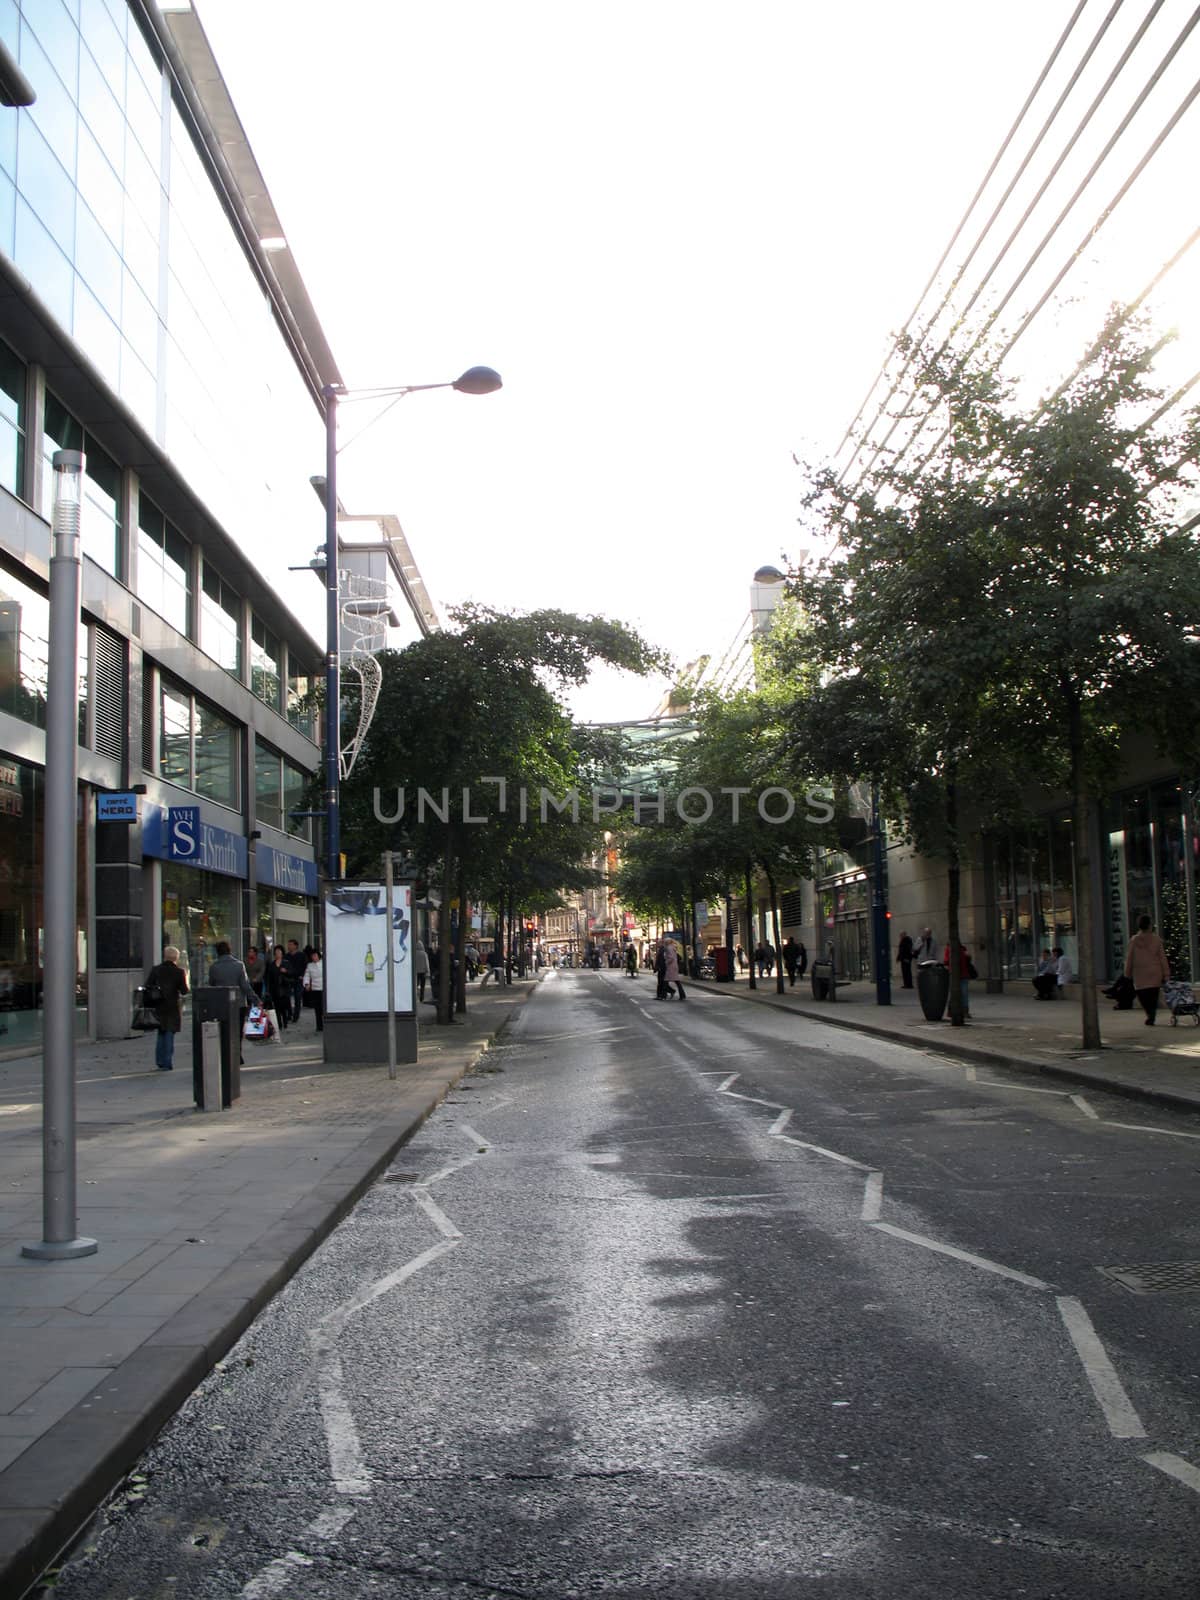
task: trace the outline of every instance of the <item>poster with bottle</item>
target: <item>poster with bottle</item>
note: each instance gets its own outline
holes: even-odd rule
[[[396,1014],[412,1014],[415,1009],[412,951],[412,885],[408,882],[397,882],[392,889],[393,911],[390,941],[387,927],[385,886],[380,882],[338,882],[327,885],[324,894],[325,949],[324,953],[325,1009],[328,1015],[360,1015],[366,1013],[386,1013],[388,996],[387,963],[390,955],[393,964]]]

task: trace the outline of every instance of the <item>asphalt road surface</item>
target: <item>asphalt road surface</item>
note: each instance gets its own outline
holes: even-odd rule
[[[645,975],[549,973],[502,1046],[462,1086],[179,1414],[58,1580],[60,1600],[308,1599],[653,1596],[666,1600],[913,1600],[1190,1597],[1200,1588],[1200,1267],[1196,1193],[1200,1120],[1042,1079],[971,1068],[702,990],[659,1004]],[[1104,1269],[1136,1270],[1132,1288]]]

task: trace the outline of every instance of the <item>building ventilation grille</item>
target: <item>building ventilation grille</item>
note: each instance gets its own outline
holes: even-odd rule
[[[803,919],[802,904],[802,891],[794,890],[783,894],[780,900],[780,910],[781,928],[800,928]]]
[[[94,632],[95,672],[91,694],[93,709],[96,753],[120,761],[124,752],[125,700],[126,675],[124,642],[116,635],[98,626]]]

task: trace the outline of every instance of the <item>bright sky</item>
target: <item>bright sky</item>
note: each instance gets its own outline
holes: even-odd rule
[[[439,393],[409,397],[341,458],[338,493],[350,511],[398,514],[438,607],[472,600],[505,608],[558,607],[624,618],[683,661],[725,650],[747,612],[752,571],[796,547],[800,476],[791,459],[831,455],[1069,13],[1068,0],[1016,0],[980,11],[960,0],[860,0],[612,0],[604,7],[545,0],[195,0],[345,381],[351,386],[449,380],[474,363],[498,368],[506,387],[487,399]],[[659,686],[607,674],[574,702],[587,719],[649,715]]]

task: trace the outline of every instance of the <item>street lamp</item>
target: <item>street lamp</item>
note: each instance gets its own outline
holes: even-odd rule
[[[390,401],[366,426],[374,426],[391,407],[412,392],[446,388],[473,395],[489,394],[502,387],[501,376],[489,367],[478,366],[467,369],[457,380],[430,384],[386,386],[349,390],[340,385],[325,385],[322,392],[325,403],[326,435],[326,471],[323,486],[317,477],[311,481],[324,500],[326,519],[325,564],[326,602],[325,798],[327,875],[332,881],[340,877],[340,620],[337,471],[337,410],[339,401],[383,399]]]
[[[64,449],[53,453],[54,494],[49,589],[49,648],[46,721],[44,854],[43,1047],[43,1239],[21,1247],[23,1256],[45,1260],[69,1260],[97,1252],[97,1241],[76,1234],[76,1072],[75,1025],[77,970],[78,637],[81,573],[80,519],[84,454]]]

